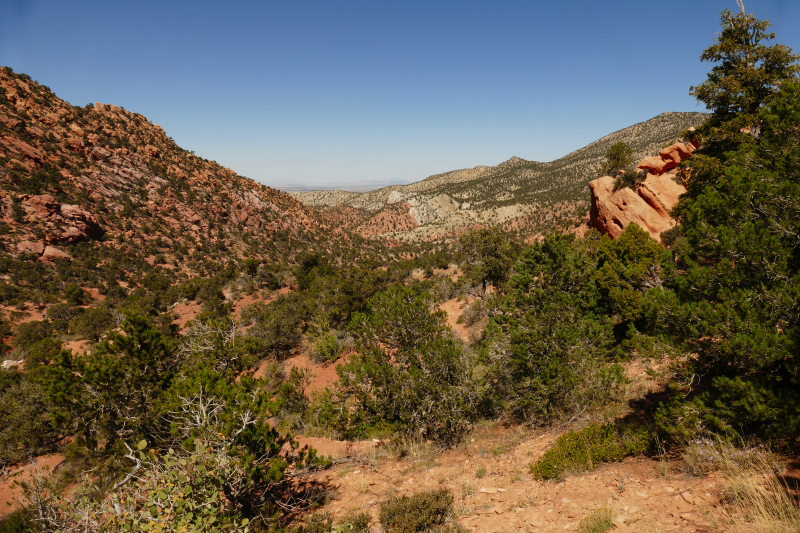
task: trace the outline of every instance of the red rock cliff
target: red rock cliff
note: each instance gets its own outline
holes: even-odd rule
[[[624,187],[614,191],[615,178],[608,176],[601,177],[589,183],[591,194],[590,224],[613,238],[618,237],[630,223],[634,222],[650,233],[653,238],[660,241],[660,233],[676,224],[668,213],[677,203],[680,195],[686,191],[686,187],[675,181],[674,175],[667,172],[673,169],[683,160],[688,158],[697,147],[692,144],[685,145],[679,142],[661,150],[658,156],[644,158],[636,168],[648,171],[647,178],[637,187],[637,191]]]

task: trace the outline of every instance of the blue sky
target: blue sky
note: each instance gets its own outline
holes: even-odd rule
[[[710,66],[698,60],[719,29],[719,11],[737,6],[735,0],[672,2],[646,0],[478,1],[234,1],[0,0],[0,63],[32,76],[72,104],[112,103],[140,113],[166,130],[180,145],[261,182],[329,183],[368,180],[418,180],[432,174],[479,165],[495,165],[513,156],[542,161],[553,160],[604,135],[667,111],[702,110],[688,94],[690,85],[702,83]],[[747,11],[773,22],[778,41],[800,51],[800,2],[796,0],[746,0]]]

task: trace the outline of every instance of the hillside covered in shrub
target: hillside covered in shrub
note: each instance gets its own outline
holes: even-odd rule
[[[56,100],[47,89],[7,69],[3,71],[3,248],[0,260],[5,363],[0,373],[0,466],[11,467],[44,453],[60,453],[59,471],[25,482],[21,507],[0,523],[4,531],[367,531],[375,517],[386,531],[462,531],[457,517],[473,512],[454,505],[472,495],[471,485],[452,495],[443,476],[437,489],[423,488],[436,464],[433,452],[407,467],[409,490],[388,486],[373,506],[378,518],[360,511],[337,523],[324,510],[337,495],[331,479],[314,475],[333,463],[296,439],[300,435],[327,443],[368,441],[373,457],[351,453],[346,460],[377,471],[379,443],[402,457],[473,444],[476,429],[490,421],[529,432],[560,428],[548,451],[524,459],[532,482],[557,480],[633,456],[683,457],[696,474],[719,469],[731,484],[718,503],[750,521],[773,519],[788,532],[800,525],[800,511],[787,490],[789,475],[775,466],[798,449],[800,426],[800,67],[790,48],[770,43],[769,22],[724,10],[721,33],[700,58],[713,64],[709,78],[690,91],[713,112],[700,127],[680,133],[697,148],[673,176],[687,187],[670,214],[679,224],[655,238],[632,222],[615,239],[593,228],[582,236],[555,230],[527,245],[497,226],[480,225],[437,245],[401,247],[356,237],[285,195],[257,185],[182,150],[142,118],[111,106],[74,108]],[[620,187],[641,187],[625,173],[636,173],[623,145],[614,144],[602,167],[615,170]],[[629,368],[643,361],[651,363],[652,386],[631,396]],[[574,527],[603,532],[615,526],[605,506]],[[310,369],[286,363],[303,357],[335,377],[312,390]],[[606,486],[615,501],[626,491],[623,480]],[[734,476],[746,477],[753,488],[747,501]],[[173,309],[191,304],[198,308],[182,322]],[[765,500],[779,503],[780,514],[753,505]],[[476,480],[488,475],[483,466],[473,464]],[[674,495],[694,506],[689,492]],[[362,494],[372,490],[362,474]]]

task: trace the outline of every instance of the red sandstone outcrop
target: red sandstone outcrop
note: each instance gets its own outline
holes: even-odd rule
[[[668,162],[657,156],[647,157],[642,160],[637,167],[637,169],[644,170],[657,175],[663,173],[667,168]]]
[[[41,255],[44,251],[45,247],[42,243],[27,241],[22,241],[17,244],[18,251],[23,252],[32,253],[37,255]]]
[[[592,225],[613,238],[619,237],[627,226],[633,222],[649,232],[657,241],[661,232],[669,228],[674,224],[668,212],[677,202],[678,197],[686,188],[673,181],[671,175],[655,176],[649,174],[644,183],[639,186],[636,192],[626,187],[614,191],[615,179],[609,176],[605,176],[593,181],[589,184],[592,194],[590,218]]]
[[[52,264],[60,260],[72,261],[72,257],[68,254],[57,248],[51,246],[47,246],[44,251],[40,259],[41,262]]]
[[[157,147],[148,144],[144,148],[145,153],[149,156],[153,158],[155,158],[159,156],[159,150]]]
[[[45,235],[48,243],[66,242],[71,243],[96,239],[102,235],[103,231],[96,217],[79,206],[58,203],[52,195],[44,195],[24,196],[21,204],[28,215],[39,219],[45,223],[50,231]]]
[[[634,222],[650,233],[653,238],[660,240],[660,233],[675,224],[668,212],[678,203],[679,196],[686,191],[685,186],[676,182],[673,175],[665,172],[676,167],[680,162],[690,157],[698,145],[678,142],[661,150],[658,156],[646,157],[638,164],[637,169],[649,171],[646,180],[637,186],[636,192],[626,186],[615,191],[615,178],[607,175],[590,182],[591,200],[590,224],[614,238],[618,237],[630,223]]]

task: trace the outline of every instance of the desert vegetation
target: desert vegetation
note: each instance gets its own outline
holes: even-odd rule
[[[671,214],[679,223],[658,241],[633,223],[615,240],[592,228],[580,237],[544,223],[519,231],[481,224],[443,239],[404,243],[357,234],[376,215],[350,211],[314,210],[182,149],[142,116],[108,106],[71,107],[28,76],[4,68],[0,76],[0,206],[3,217],[0,227],[0,356],[0,467],[11,469],[51,453],[63,458],[54,472],[37,469],[17,486],[17,507],[0,520],[0,531],[381,531],[391,532],[461,531],[477,490],[490,494],[491,459],[506,455],[523,437],[479,452],[480,461],[463,462],[460,486],[443,476],[435,487],[404,494],[388,485],[372,509],[333,517],[325,507],[338,496],[330,478],[320,477],[337,463],[345,477],[386,460],[410,459],[405,476],[435,469],[440,452],[468,450],[492,423],[521,432],[558,432],[540,453],[508,472],[509,487],[526,475],[549,484],[634,456],[656,457],[698,477],[717,473],[726,484],[719,527],[743,521],[758,531],[796,531],[800,515],[782,468],[800,439],[798,364],[800,285],[800,83],[796,56],[787,47],[769,44],[768,22],[724,11],[721,34],[701,58],[714,64],[710,77],[691,92],[713,112],[699,128],[697,115],[673,117],[668,134],[650,131],[634,145],[615,135],[551,164],[517,161],[425,184],[425,193],[469,197],[464,188],[519,185],[514,194],[552,205],[585,193],[584,170],[619,176],[618,186],[636,187],[641,177],[632,167],[633,157],[652,145],[672,142],[678,122],[684,138],[702,147],[680,164],[678,177],[688,188]],[[299,437],[369,444],[372,456],[324,457]],[[607,531],[619,522],[607,504],[574,518],[579,531]],[[640,361],[655,361],[652,388],[631,394],[629,368]],[[336,376],[312,389],[315,368]],[[529,498],[509,504],[510,512],[535,505]],[[94,178],[101,197],[79,185]],[[381,220],[409,223],[387,210]],[[362,476],[360,494],[373,490]],[[517,199],[494,199],[495,208]],[[305,356],[311,367],[294,364]]]

